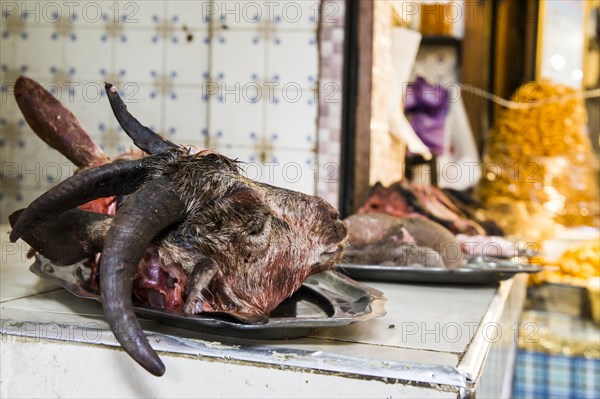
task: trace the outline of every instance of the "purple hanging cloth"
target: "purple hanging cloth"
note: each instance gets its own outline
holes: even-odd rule
[[[427,83],[425,79],[421,77],[417,77],[416,81],[408,85],[405,96],[405,113],[409,117],[411,125],[418,136],[433,154],[442,155],[445,150],[444,146],[445,122],[449,107],[448,99],[449,95],[447,90],[439,84],[433,85]]]

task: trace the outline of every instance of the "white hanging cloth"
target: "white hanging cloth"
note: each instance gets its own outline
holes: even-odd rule
[[[477,184],[481,177],[481,165],[472,132],[461,95],[458,99],[453,99],[449,104],[449,110],[445,125],[445,146],[444,154],[438,157],[438,185],[443,188],[449,188],[457,190],[464,190]]]
[[[404,107],[403,100],[405,97],[405,93],[416,58],[422,35],[416,31],[401,27],[394,27],[392,30],[392,43],[391,47],[392,55],[392,67],[390,95],[388,103],[389,105],[389,125],[390,131],[393,135],[407,144],[407,147],[410,152],[421,155],[426,160],[431,159],[432,155],[429,149],[416,134],[403,112]]]

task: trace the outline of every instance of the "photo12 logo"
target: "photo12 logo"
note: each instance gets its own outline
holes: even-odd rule
[[[304,166],[296,162],[264,162],[260,163],[256,162],[241,162],[240,167],[243,174],[250,179],[270,184],[275,184],[281,181],[292,184],[300,182],[305,177],[310,176],[315,184],[320,183],[339,183],[339,165],[333,162],[329,162],[322,164],[314,162]]]
[[[316,21],[319,11],[319,1],[306,0],[305,1],[218,1],[204,2],[202,13],[203,20],[217,20],[224,23],[256,23],[262,21],[273,23],[284,22],[288,24],[292,24],[297,23],[304,19]]]
[[[212,81],[207,81],[202,83],[202,98],[205,103],[212,97],[223,103],[256,103],[260,101],[267,101],[270,103],[282,102],[287,103],[299,103],[303,101],[310,101],[314,103],[339,103],[341,100],[341,91],[339,85],[335,82],[316,82],[306,89],[303,89],[302,85],[296,82],[281,83],[276,81],[260,81],[240,82],[222,81],[218,82]]]
[[[516,322],[510,325],[502,325],[497,322],[488,322],[481,324],[478,322],[454,322],[404,322],[399,325],[389,325],[388,328],[398,330],[402,344],[421,343],[456,343],[460,342],[469,343],[476,339],[482,339],[486,342],[493,344],[505,340],[511,340],[516,343],[520,341],[527,343],[536,343],[539,339],[538,333],[540,328],[538,324],[534,322],[526,322],[524,323]]]
[[[6,320],[2,320],[0,324],[1,343],[5,344],[11,342],[42,342],[61,341],[87,343],[98,343],[103,342],[115,345],[118,343],[112,333],[103,328],[101,323],[95,322],[60,324],[54,323],[21,322]]]
[[[103,24],[109,21],[127,23],[137,23],[140,21],[136,17],[140,10],[140,5],[144,2],[124,1],[126,2],[112,1],[64,1],[60,2],[54,1],[2,1],[1,6],[1,17],[2,23],[6,23],[10,20],[15,19],[23,22],[38,23],[42,22],[53,23],[63,20],[70,22],[81,21],[91,24],[97,23]]]
[[[95,82],[59,81],[51,81],[49,82],[40,82],[40,85],[62,103],[71,104],[83,102],[93,104],[97,103],[105,97],[105,88],[103,83]],[[123,82],[115,84],[118,88],[120,96],[126,104],[136,103],[140,102],[140,86],[134,82]],[[2,81],[2,90],[0,94],[0,101],[4,104],[14,102],[14,82]]]
[[[399,5],[400,11],[399,13],[402,20],[405,24],[409,24],[414,19],[425,20],[437,24],[457,24],[461,22],[472,22],[480,19],[489,23],[494,17],[494,8],[492,2],[457,1],[439,2],[411,1],[402,1]]]

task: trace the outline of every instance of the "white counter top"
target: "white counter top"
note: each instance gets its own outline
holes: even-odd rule
[[[1,351],[0,392],[3,397],[28,396],[207,396],[289,396],[314,397],[415,396],[448,397],[465,396],[477,389],[479,397],[488,390],[485,375],[491,358],[496,358],[495,346],[511,352],[514,348],[514,332],[511,327],[518,319],[524,295],[526,276],[518,276],[497,287],[461,287],[366,283],[384,292],[387,298],[385,317],[336,329],[322,329],[310,337],[279,341],[262,341],[215,337],[149,321],[142,322],[152,345],[159,352],[168,370],[162,378],[152,377],[120,350],[104,319],[100,304],[74,297],[66,291],[33,275],[27,268],[33,262],[25,257],[28,247],[21,241],[15,244],[8,242],[6,225],[0,228],[1,249],[0,286]],[[488,394],[497,396],[501,394],[501,381],[512,365],[505,362],[496,367],[493,380],[501,380]]]

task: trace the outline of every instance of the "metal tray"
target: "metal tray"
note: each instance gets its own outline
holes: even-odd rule
[[[334,271],[329,271],[309,277],[300,289],[273,311],[267,323],[263,324],[247,324],[221,313],[212,313],[196,315],[189,315],[178,312],[171,312],[143,307],[134,307],[136,314],[141,317],[213,335],[257,339],[277,339],[294,338],[307,335],[319,328],[345,326],[356,322],[368,320],[386,315],[384,304],[386,300],[382,292],[355,281]],[[41,277],[56,282],[77,297],[100,301],[99,294],[84,286],[81,278],[89,268],[82,262],[68,266],[58,266],[37,254],[35,263],[30,267],[30,271]]]
[[[440,268],[395,266],[367,265],[345,264],[338,265],[335,269],[355,279],[389,282],[433,284],[476,285],[497,285],[502,281],[510,278],[519,273],[537,273],[543,269],[540,267],[516,263],[505,260],[498,260],[491,262],[485,262],[469,263],[459,268],[454,269]]]

